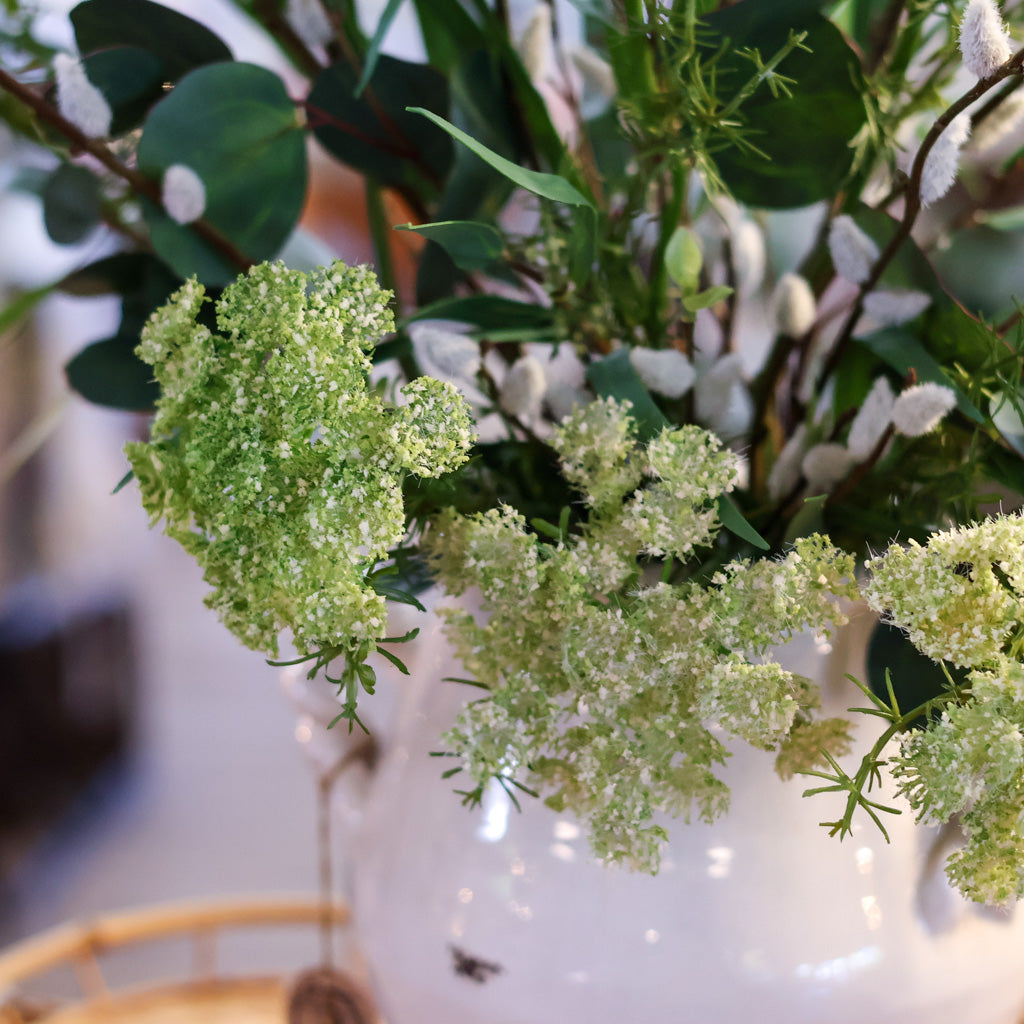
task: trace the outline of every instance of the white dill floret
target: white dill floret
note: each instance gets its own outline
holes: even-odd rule
[[[951,410],[956,407],[957,401],[956,394],[951,388],[932,382],[925,382],[912,386],[904,391],[895,399],[890,420],[898,433],[911,437],[922,436],[934,430]]]
[[[691,388],[696,377],[696,372],[690,362],[684,354],[674,349],[657,350],[639,346],[630,349],[630,362],[645,387],[649,390],[673,399],[681,397]]]
[[[1004,642],[1024,620],[1024,524],[1019,515],[991,518],[981,523],[934,534],[925,547],[911,540],[905,548],[894,544],[883,555],[867,561],[870,578],[863,593],[871,608],[888,616],[893,623],[906,630],[910,641],[927,656],[968,668],[985,669],[1001,662]]]
[[[831,258],[837,274],[851,283],[860,284],[868,279],[872,266],[878,258],[879,252],[877,245],[867,234],[858,227],[853,218],[847,215],[840,215],[834,219],[829,231],[828,244]]]
[[[801,461],[801,471],[812,491],[819,493],[831,490],[833,486],[845,477],[855,462],[854,456],[845,445],[834,442],[816,444],[808,450]]]
[[[530,355],[523,355],[512,364],[501,386],[499,404],[504,411],[523,420],[529,420],[539,415],[547,386],[547,381],[543,366],[538,359]]]
[[[291,27],[307,46],[315,47],[325,45],[334,39],[334,29],[326,13],[321,0],[288,0],[285,9],[285,17]]]
[[[102,92],[89,81],[84,67],[80,61],[69,54],[60,53],[55,56],[53,66],[55,75],[57,105],[61,115],[73,124],[85,135],[91,138],[103,138],[109,135],[113,115],[110,107]]]
[[[989,77],[1011,56],[1009,37],[998,8],[994,0],[969,0],[961,22],[959,45],[965,66],[970,73],[981,79]]]
[[[367,387],[368,352],[393,325],[388,300],[370,269],[336,263],[309,276],[278,263],[258,265],[226,287],[216,305],[217,335],[197,321],[206,295],[195,279],[185,284],[147,323],[136,353],[151,365],[161,389],[150,442],[125,446],[151,522],[164,520],[166,531],[197,559],[211,588],[207,603],[246,646],[276,655],[280,631],[290,628],[297,648],[309,653],[335,646],[370,645],[387,634],[385,599],[367,582],[366,573],[404,537],[406,527],[401,482],[406,472],[433,477],[464,462],[471,439],[465,405],[450,385],[422,377],[407,386],[407,403],[396,410]]]
[[[970,117],[965,111],[957,116],[937,139],[926,157],[921,178],[920,194],[922,203],[927,206],[935,202],[948,192],[955,180],[959,169],[960,151],[967,140],[970,132]]]
[[[864,296],[863,304],[865,313],[880,327],[896,326],[913,320],[927,309],[931,304],[931,296],[924,292],[912,290],[875,290]]]
[[[847,440],[847,446],[855,461],[862,461],[868,458],[890,425],[895,396],[886,377],[879,377],[874,383],[851,424]]]
[[[517,51],[531,81],[540,82],[552,75],[555,65],[552,29],[551,9],[545,1],[541,0],[535,6],[525,29],[516,47]]]
[[[750,664],[737,656],[717,662],[701,680],[698,687],[698,707],[701,718],[710,724],[716,724],[757,748],[771,750],[789,733],[800,706],[797,696],[800,686],[793,674],[775,663]]]
[[[766,252],[764,234],[757,223],[749,219],[744,219],[732,230],[732,258],[739,290],[744,293],[752,293],[759,287],[764,277],[766,262]]]
[[[766,482],[769,495],[775,502],[788,494],[797,484],[801,478],[801,464],[807,449],[807,426],[801,422],[780,452],[773,465]]]
[[[165,171],[162,182],[161,195],[162,203],[167,214],[179,224],[188,224],[202,217],[206,207],[206,190],[203,181],[193,169],[183,164],[173,164]]]
[[[427,324],[418,324],[410,327],[409,333],[417,360],[426,372],[457,382],[472,381],[481,367],[481,355],[478,343],[465,335]]]
[[[773,292],[771,303],[771,309],[777,331],[781,334],[794,338],[799,338],[806,334],[814,324],[817,314],[816,300],[810,284],[802,276],[788,271],[780,277]]]

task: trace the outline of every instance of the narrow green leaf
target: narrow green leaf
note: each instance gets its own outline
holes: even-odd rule
[[[373,75],[380,55],[380,49],[394,19],[404,0],[388,0],[387,5],[379,17],[376,29],[370,42],[365,56],[363,69],[354,91],[354,96],[359,98]]]
[[[383,647],[377,647],[376,651],[390,662],[404,675],[409,675],[410,673],[406,665],[397,655]]]
[[[641,440],[649,440],[667,426],[668,422],[646,389],[630,362],[628,348],[621,348],[605,358],[590,365],[587,372],[587,378],[600,396],[614,398],[620,401],[629,401],[632,406],[631,413],[636,420]]]
[[[56,288],[57,284],[50,284],[22,292],[0,310],[0,334],[4,333],[23,319],[47,296]]]
[[[489,224],[473,221],[445,221],[418,225],[408,224],[395,226],[396,230],[413,231],[439,244],[448,254],[457,267],[469,271],[484,269],[500,257],[504,248],[503,238],[498,230]]]
[[[499,155],[434,113],[420,107],[406,107],[407,111],[424,116],[464,145],[515,184],[540,197],[572,206],[592,207],[592,202],[583,195],[566,179],[558,175],[526,169]]]
[[[110,495],[116,495],[134,479],[134,471],[130,468],[125,475],[121,478],[112,491]]]
[[[762,550],[769,550],[770,546],[749,523],[728,494],[721,494],[717,502],[719,518],[725,528],[740,538],[752,544]]]
[[[731,295],[733,291],[731,287],[723,285],[716,285],[696,294],[683,297],[682,304],[687,311],[695,313],[699,310],[710,307]]]
[[[474,295],[466,297],[440,300],[419,309],[408,318],[408,322],[431,319],[453,320],[472,324],[484,330],[493,329],[498,330],[543,329],[552,327],[554,322],[551,309],[494,295]]]

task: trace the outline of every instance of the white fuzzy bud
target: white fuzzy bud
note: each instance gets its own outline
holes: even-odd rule
[[[644,347],[635,347],[630,350],[630,362],[640,379],[647,389],[672,399],[679,398],[691,388],[696,377],[696,372],[686,356],[675,349],[655,350]]]
[[[764,277],[766,261],[766,253],[764,237],[760,228],[753,220],[743,220],[732,233],[732,256],[739,290],[745,293],[751,293],[759,287]]]
[[[538,82],[550,78],[555,66],[553,46],[551,8],[542,0],[535,7],[524,32],[517,46],[517,51],[532,82]]]
[[[930,205],[946,194],[955,181],[959,169],[960,151],[968,138],[970,130],[970,119],[965,111],[956,117],[939,137],[926,157],[921,179],[920,195],[922,203],[926,206]]]
[[[89,81],[85,69],[79,60],[68,54],[61,53],[55,56],[53,65],[55,74],[57,107],[62,116],[90,138],[102,138],[109,135],[112,119],[112,111],[101,91]]]
[[[810,285],[803,276],[788,272],[780,277],[773,292],[771,308],[777,331],[781,334],[794,338],[799,338],[806,334],[814,324],[817,314],[816,301]]]
[[[935,429],[946,415],[956,406],[956,396],[952,389],[932,382],[925,382],[911,387],[903,392],[896,398],[892,412],[892,422],[897,432],[906,436],[915,437],[924,435]]]
[[[835,218],[830,228],[828,242],[831,258],[837,274],[851,283],[860,284],[868,279],[872,266],[879,256],[879,250],[874,241],[858,227],[849,215],[842,215]]]
[[[875,382],[853,420],[848,434],[847,447],[856,461],[863,461],[870,455],[890,424],[895,397],[887,379],[881,376]]]
[[[163,206],[169,217],[180,224],[188,224],[202,217],[206,207],[206,191],[203,181],[195,171],[183,164],[174,164],[167,169],[163,178],[161,195]]]
[[[464,335],[429,325],[417,325],[409,329],[414,351],[422,369],[431,374],[455,381],[472,380],[480,369],[481,359],[479,346],[474,340]]]
[[[511,366],[502,384],[500,394],[500,405],[503,410],[521,420],[533,418],[539,414],[546,389],[546,379],[543,367],[535,357],[527,355],[520,358]]]
[[[994,0],[969,0],[962,19],[959,43],[964,63],[968,71],[980,79],[987,78],[1009,59],[1011,52],[1008,34],[997,6]]]
[[[743,380],[743,367],[741,357],[736,353],[730,353],[716,360],[709,370],[701,375],[695,391],[695,415],[697,420],[726,442],[736,439],[748,431],[753,415],[753,404],[748,390]]]
[[[614,73],[610,64],[588,47],[582,46],[576,46],[569,53],[570,58],[583,79],[585,86],[593,89],[597,94],[606,99],[611,99],[616,95],[617,89]]]
[[[577,407],[581,408],[590,404],[593,400],[593,396],[580,388],[564,382],[551,382],[548,386],[544,399],[545,404],[556,422],[560,422],[572,413]]]
[[[909,290],[885,290],[871,292],[865,296],[863,301],[865,313],[880,327],[893,326],[908,322],[914,319],[930,306],[932,299],[927,293]]]
[[[783,498],[796,486],[801,474],[801,465],[806,449],[807,428],[804,424],[800,424],[780,452],[767,478],[767,489],[771,499],[777,501]]]
[[[335,35],[333,27],[320,0],[288,0],[285,9],[285,17],[290,26],[306,45],[312,47],[322,46],[334,39]]]
[[[831,490],[833,486],[843,479],[852,467],[855,461],[853,456],[846,446],[838,443],[830,442],[813,446],[804,456],[801,463],[801,471],[813,491],[820,492]]]
[[[987,153],[1008,138],[1021,124],[1024,119],[1024,91],[1018,90],[1012,94],[975,126],[970,141],[970,149],[977,154]]]

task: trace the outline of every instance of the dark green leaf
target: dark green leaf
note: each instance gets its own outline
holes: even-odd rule
[[[756,48],[767,61],[786,43],[790,29],[808,32],[805,44],[812,52],[795,50],[779,65],[778,73],[796,80],[791,97],[774,98],[765,84],[739,108],[751,141],[765,156],[734,147],[714,155],[726,184],[739,199],[753,206],[783,208],[800,206],[831,197],[851,168],[853,152],[849,144],[866,120],[865,106],[854,83],[860,62],[837,28],[816,12],[819,4],[804,0],[785,3],[765,3],[760,0],[745,0],[702,19],[710,32],[700,38],[710,52],[729,39],[729,51],[717,66],[720,88],[734,82],[737,89],[755,73],[754,65],[737,54],[741,47]],[[726,103],[732,97],[726,90],[721,97]]]
[[[422,115],[460,142],[513,183],[542,198],[567,205],[592,207],[591,201],[583,195],[566,179],[558,175],[535,171],[521,167],[485,146],[439,116],[421,107],[407,107],[408,112]]]
[[[448,221],[417,225],[397,225],[395,229],[414,231],[439,244],[448,254],[457,267],[469,271],[484,269],[501,256],[504,245],[501,234],[491,225],[470,221]]]
[[[445,78],[430,67],[381,55],[366,91],[359,98],[354,95],[357,79],[353,68],[341,61],[324,70],[317,79],[307,100],[308,121],[318,142],[341,161],[389,187],[410,187],[423,196],[437,195],[454,159],[454,147],[444,133],[405,111],[411,96],[431,108],[447,113],[449,101]]]
[[[149,113],[137,154],[140,171],[159,180],[172,164],[185,164],[198,174],[207,189],[204,218],[253,262],[273,257],[293,230],[303,206],[306,184],[305,140],[292,103],[279,76],[263,68],[246,63],[227,63],[201,68],[185,76],[176,88]],[[222,284],[234,279],[240,269],[198,237],[188,225],[179,225],[151,203],[142,204],[156,252],[184,279],[195,273],[206,284]]]
[[[103,258],[73,272],[60,281],[57,287],[65,293],[78,296],[90,296],[113,293],[123,295],[144,289],[152,278],[167,275],[167,271],[157,258],[147,253],[132,253],[124,252]],[[159,303],[153,303],[152,310]],[[171,278],[175,282],[181,279]]]
[[[110,134],[119,135],[138,126],[152,105],[164,96],[163,83],[167,77],[161,60],[151,52],[137,47],[120,46],[90,54],[82,60],[89,80],[103,95],[112,109],[113,117]]]
[[[668,422],[649,394],[630,362],[629,349],[624,347],[604,358],[591,364],[587,371],[587,378],[600,396],[613,398],[621,402],[628,401],[632,404],[631,414],[637,422],[639,434],[642,440],[649,440],[667,426]]]
[[[376,28],[365,55],[363,69],[353,94],[358,98],[363,92],[375,72],[380,54],[380,49],[393,21],[399,10],[404,0],[389,0],[383,12],[379,15]]]
[[[232,60],[233,56],[228,47],[209,29],[185,15],[150,0],[86,0],[74,8],[70,15],[79,51],[84,54],[116,46],[136,47],[149,51],[161,60],[167,79],[175,82],[188,71],[203,65]]]
[[[728,494],[720,494],[717,500],[718,516],[724,527],[735,535],[762,550],[769,550],[770,546],[749,523]]]
[[[468,53],[478,50],[486,44],[485,35],[458,0],[413,0],[430,64],[446,74]]]
[[[872,632],[867,651],[867,682],[874,694],[884,700],[889,700],[886,673],[888,669],[894,694],[903,714],[948,690],[948,682],[940,664],[921,653],[914,647],[901,629],[880,621]],[[948,666],[954,679],[959,683],[967,676],[965,671]],[[927,724],[923,717],[914,724],[916,728]]]
[[[962,413],[977,423],[984,423],[985,418],[952,382],[935,359],[912,334],[897,328],[890,328],[857,340],[903,376],[913,369],[919,381],[933,382],[952,389],[957,395],[957,406]]]
[[[51,239],[60,244],[73,244],[80,241],[96,227],[99,222],[101,213],[99,185],[97,177],[87,169],[76,165],[62,164],[51,174],[44,187],[42,196],[45,227]]]
[[[408,318],[409,322],[427,319],[438,319],[453,320],[474,325],[483,330],[549,329],[553,327],[553,316],[550,309],[492,295],[474,295],[466,297],[441,300],[420,309]]]
[[[72,388],[89,401],[100,405],[129,410],[147,410],[153,407],[159,395],[159,389],[152,377],[152,368],[140,360],[133,352],[138,340],[133,336],[118,335],[92,344],[76,355],[65,367],[68,380]]]

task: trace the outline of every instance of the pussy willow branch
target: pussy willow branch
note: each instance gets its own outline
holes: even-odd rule
[[[61,115],[57,108],[36,91],[0,69],[0,87],[32,110],[40,119],[54,128],[76,148],[87,153],[130,186],[135,193],[162,207],[160,187],[152,180],[119,160],[104,143],[88,137],[76,126]],[[187,226],[228,261],[242,271],[247,270],[253,262],[206,220],[198,219]]]
[[[279,5],[272,0],[254,0],[253,13],[261,24],[279,44],[287,55],[304,74],[311,78],[316,78],[325,67],[295,31],[282,12]]]
[[[992,75],[978,81],[976,85],[943,112],[926,135],[913,162],[905,195],[905,209],[900,225],[872,267],[868,277],[860,286],[857,296],[817,380],[815,388],[819,391],[835,370],[851,339],[855,328],[863,312],[865,296],[875,287],[903,244],[909,237],[921,208],[921,180],[926,160],[935,143],[957,115],[1006,78],[1021,74],[1024,67],[1024,48],[1012,57]]]

